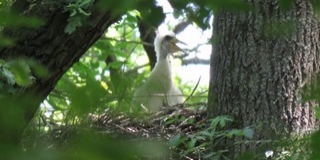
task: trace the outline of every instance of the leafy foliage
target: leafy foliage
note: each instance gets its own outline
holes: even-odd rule
[[[16,159],[76,159],[132,159],[132,154],[162,157],[156,152],[166,153],[165,146],[148,141],[128,143],[128,141],[122,141],[128,136],[114,135],[119,137],[106,137],[103,130],[93,131],[88,127],[83,125],[88,122],[88,115],[101,115],[107,110],[116,112],[131,116],[133,109],[131,98],[133,91],[148,76],[150,69],[140,61],[145,53],[141,44],[137,27],[137,17],[141,17],[153,26],[158,26],[164,15],[160,7],[156,6],[153,1],[136,0],[132,1],[123,0],[117,1],[104,0],[97,3],[103,9],[108,9],[115,13],[123,13],[122,20],[110,27],[103,37],[88,50],[86,55],[65,74],[41,106],[40,110],[25,135],[24,148],[26,152],[16,155]],[[202,129],[186,134],[178,132],[169,139],[167,143],[177,153],[180,158],[192,156],[210,159],[220,159],[225,151],[211,151],[213,144],[221,139],[228,138],[243,137],[250,140],[254,135],[254,130],[250,127],[238,129],[224,129],[227,123],[234,121],[226,115],[209,120],[198,128]],[[15,86],[27,87],[35,83],[37,77],[45,77],[48,73],[46,69],[32,60],[26,59],[17,59],[9,61],[0,60],[0,96],[5,99],[10,99],[10,95],[18,92]],[[204,29],[210,26],[209,18],[213,12],[217,12],[221,9],[227,9],[245,11],[253,9],[242,1],[183,1],[170,1],[175,9],[174,15],[178,18],[182,15]],[[72,34],[80,26],[84,25],[87,19],[91,15],[90,8],[93,4],[93,0],[71,0],[65,5],[64,12],[69,13],[68,24],[65,28],[65,33]],[[36,27],[42,24],[39,19],[19,16],[15,14],[9,14],[7,9],[11,1],[0,1],[0,27]],[[188,109],[200,109],[193,106],[193,105],[206,103],[207,97],[207,88],[196,87],[195,92],[187,103],[193,104]],[[171,125],[177,123],[192,125],[196,124],[197,119],[183,116],[166,118],[166,125]],[[6,114],[5,118],[11,121],[8,117],[23,117],[18,110],[11,112],[10,108],[14,106],[3,100],[2,108],[7,107],[1,111]],[[319,133],[315,132],[311,137],[311,148],[313,152],[311,159],[317,159],[315,154],[319,149]],[[193,93],[195,85],[190,83],[189,85],[179,86],[187,95]],[[5,46],[14,45],[14,41],[0,35],[0,45]],[[309,99],[319,99],[317,86],[313,86]],[[292,5],[292,0],[279,0],[280,6],[286,9]],[[286,25],[286,23],[266,25],[266,31],[276,27]],[[241,157],[247,159],[255,157],[250,152]],[[50,148],[53,142],[60,142],[61,146],[53,146],[55,149]],[[283,160],[289,157],[293,159],[296,154],[283,156]],[[58,134],[63,134],[59,140],[53,138]],[[275,34],[283,34],[276,29]],[[127,152],[120,152],[125,148]],[[181,82],[178,78],[174,81]],[[316,4],[315,9],[320,8]],[[20,100],[24,103],[28,100]],[[48,137],[52,138],[50,142]]]
[[[37,77],[43,77],[47,76],[48,72],[43,66],[32,60],[24,59],[18,59],[10,61],[7,62],[3,60],[0,60],[0,88],[2,92],[2,94],[14,94],[18,93],[14,86],[17,85],[26,87],[32,85],[34,81],[37,78],[32,75],[32,71]]]
[[[76,28],[82,26],[88,16],[90,16],[90,14],[92,14],[87,11],[89,7],[91,7],[93,3],[93,0],[73,0],[64,7],[64,12],[69,12],[70,14],[68,20],[69,23],[68,24],[65,28],[64,32],[69,34],[73,33],[76,29]]]
[[[14,28],[21,27],[31,27],[35,28],[38,27],[43,24],[42,20],[38,19],[40,18],[32,17],[26,17],[10,12],[10,7],[12,3],[12,1],[10,0],[2,0],[4,1],[0,1],[0,47],[11,46],[15,45],[14,44],[14,41],[11,39],[7,37],[3,36],[3,35],[2,31],[4,27],[16,27]]]
[[[226,138],[243,137],[250,139],[253,137],[253,129],[247,127],[243,129],[230,129],[232,130],[225,129],[226,124],[233,121],[230,117],[226,116],[220,116],[215,118],[207,120],[207,122],[202,124],[204,126],[198,126],[196,127],[203,128],[196,132],[192,132],[185,135],[179,133],[171,138],[169,141],[169,145],[175,149],[177,149],[180,156],[183,157],[201,157],[205,159],[223,159],[223,153],[228,151],[215,151],[211,149],[216,146],[212,145]],[[182,121],[186,123],[192,124],[196,124],[195,119],[187,119],[183,118],[172,122],[176,123]]]
[[[134,89],[147,77],[150,72],[145,63],[147,59],[142,59],[145,53],[140,40],[137,28],[137,19],[142,13],[135,10],[126,13],[120,22],[111,26],[102,38],[98,41],[88,50],[86,55],[65,74],[56,86],[54,91],[49,95],[42,106],[34,123],[38,126],[31,131],[42,129],[39,136],[43,136],[47,133],[54,132],[56,129],[64,126],[68,128],[86,123],[88,118],[88,114],[99,115],[103,113],[107,110],[112,110],[128,115],[132,114],[135,106],[132,106],[131,99]],[[198,89],[196,91],[194,95],[188,102],[193,103],[205,103],[206,99],[205,95],[207,90],[206,88]],[[193,91],[194,83],[184,87],[184,93],[189,94]],[[89,141],[95,144],[100,140],[92,139],[87,139],[83,138],[83,141]],[[84,156],[91,155],[87,151],[81,150]],[[26,146],[27,150],[32,150],[32,148]],[[201,97],[197,96],[202,93]],[[182,81],[178,79],[175,81]],[[47,124],[54,124],[53,126]]]

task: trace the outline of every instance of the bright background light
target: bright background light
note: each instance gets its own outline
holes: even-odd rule
[[[187,53],[190,55],[185,59],[197,57],[200,59],[205,59],[209,60],[210,58],[212,48],[210,44],[208,43],[210,38],[211,38],[212,32],[211,28],[207,30],[203,31],[199,28],[193,24],[188,26],[185,30],[177,35],[177,38],[187,44],[187,49],[193,49],[199,45],[198,49],[199,50]],[[182,79],[182,83],[192,83],[196,84],[200,76],[201,77],[200,86],[209,86],[209,65],[197,64],[190,64],[186,66],[182,66],[180,61],[175,59],[171,61],[173,66],[173,71],[176,75]],[[161,31],[165,30],[169,30],[167,26],[175,26],[182,21],[174,18],[173,14],[173,10],[167,0],[158,0],[158,5],[163,7],[163,10],[166,14],[166,18],[163,24],[159,26],[158,30]],[[211,20],[212,23],[212,17]]]

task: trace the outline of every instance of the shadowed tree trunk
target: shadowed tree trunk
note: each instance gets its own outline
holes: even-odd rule
[[[221,115],[230,115],[234,118],[234,122],[228,126],[231,128],[243,128],[247,126],[253,126],[254,132],[253,141],[274,140],[281,138],[286,138],[295,133],[301,134],[315,126],[315,118],[312,103],[306,102],[302,102],[301,93],[301,89],[319,70],[319,49],[320,44],[319,39],[320,34],[318,21],[315,17],[311,4],[306,0],[295,0],[288,11],[280,7],[277,0],[254,0],[249,3],[255,9],[248,12],[241,12],[221,10],[215,14],[213,35],[216,39],[213,45],[213,52],[211,58],[211,76],[209,92],[209,116],[214,117]],[[245,151],[256,151],[260,154],[268,149],[272,149],[271,144],[251,143],[241,143],[237,145],[233,143],[245,139],[239,138],[228,139],[220,142],[214,150],[226,149],[228,151],[227,155],[232,158],[240,154]]]
[[[0,144],[11,144],[16,145],[20,140],[20,135],[26,127],[28,122],[33,118],[40,104],[50,92],[64,73],[71,67],[104,32],[110,25],[117,21],[120,16],[112,15],[110,11],[101,11],[94,7],[90,10],[91,14],[86,24],[78,28],[70,35],[65,33],[64,29],[68,23],[69,13],[64,12],[63,6],[61,2],[49,3],[34,1],[19,0],[14,3],[12,7],[17,12],[26,16],[36,16],[43,20],[44,24],[40,27],[35,29],[25,28],[4,29],[5,36],[14,39],[16,43],[13,47],[0,48],[0,59],[9,60],[21,57],[23,58],[27,57],[35,60],[41,64],[49,70],[50,75],[46,78],[36,77],[35,82],[32,86],[21,90],[14,98],[5,100],[1,97],[2,104],[0,104],[1,113],[0,116],[0,129],[2,133],[0,137]],[[11,124],[13,119],[17,125]],[[5,146],[1,146],[0,151]],[[6,107],[10,104],[10,108]]]
[[[156,59],[156,53],[153,44],[154,40],[156,36],[155,30],[147,23],[142,20],[142,19],[137,17],[138,21],[138,27],[140,34],[140,38],[143,43],[143,46],[145,50],[149,60],[149,64],[151,68],[151,70],[153,69],[157,60]]]

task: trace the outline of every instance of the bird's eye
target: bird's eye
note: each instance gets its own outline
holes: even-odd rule
[[[168,41],[172,39],[173,39],[173,37],[168,35],[167,35],[163,38]]]

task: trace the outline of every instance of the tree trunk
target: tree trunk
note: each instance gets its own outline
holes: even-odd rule
[[[214,36],[216,40],[213,45],[213,50],[211,58],[211,71],[208,102],[209,106],[208,112],[210,117],[215,117],[219,115],[230,115],[234,118],[234,122],[227,127],[233,128],[243,128],[247,126],[253,126],[254,132],[253,143],[244,143],[234,144],[235,141],[245,140],[241,138],[236,138],[225,140],[218,144],[215,149],[228,149],[228,154],[231,158],[239,155],[245,151],[256,151],[261,155],[267,148],[272,150],[271,144],[263,144],[256,142],[266,140],[275,140],[281,138],[288,138],[289,135],[296,133],[300,134],[314,127],[316,123],[312,104],[307,102],[302,102],[301,93],[301,89],[305,83],[310,81],[311,77],[319,71],[319,49],[320,44],[319,39],[319,23],[315,16],[310,3],[306,0],[298,0],[291,4],[290,9],[286,10],[280,7],[277,0],[251,0],[250,5],[255,9],[248,12],[242,12],[221,10],[215,14],[214,25]]]
[[[5,36],[15,40],[15,46],[11,47],[0,48],[0,59],[10,60],[21,57],[34,59],[48,69],[50,74],[47,78],[36,77],[34,84],[26,89],[22,89],[20,93],[10,100],[6,99],[6,103],[2,103],[0,106],[2,114],[0,114],[0,129],[3,134],[0,137],[0,146],[7,144],[16,145],[20,140],[20,135],[26,127],[28,123],[34,116],[40,104],[55,86],[57,82],[61,77],[87,50],[104,32],[108,27],[116,21],[120,17],[111,14],[111,12],[99,10],[94,7],[90,10],[91,14],[86,24],[78,28],[71,34],[65,34],[64,29],[68,23],[67,19],[70,13],[64,12],[63,6],[60,1],[50,3],[46,3],[41,1],[32,1],[18,0],[13,5],[13,10],[26,16],[37,16],[45,22],[41,27],[33,29],[27,28],[10,28],[4,30]],[[4,111],[11,113],[7,115]],[[6,119],[10,119],[10,121],[4,121]],[[15,126],[11,121],[15,121]],[[10,104],[10,108],[6,107]]]
[[[140,34],[140,38],[143,43],[144,50],[145,50],[149,60],[149,64],[151,68],[151,70],[153,69],[157,60],[156,53],[153,44],[154,40],[156,36],[154,29],[150,25],[140,18],[137,17],[138,21],[138,27]],[[149,44],[151,45],[146,45]]]

